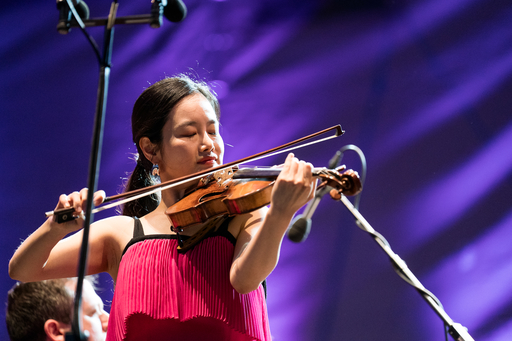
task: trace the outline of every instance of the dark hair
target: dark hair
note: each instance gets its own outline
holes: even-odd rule
[[[139,140],[143,137],[148,137],[150,141],[160,147],[162,142],[162,131],[171,111],[183,98],[200,92],[210,103],[215,111],[217,118],[220,118],[220,110],[219,103],[213,92],[204,81],[194,80],[189,75],[181,74],[174,77],[164,79],[148,87],[139,97],[135,103],[132,114],[132,136],[138,153],[136,157],[137,163],[126,185],[125,190],[127,192],[159,183],[159,179],[151,175],[153,164],[143,154],[139,145]],[[159,195],[152,194],[125,204],[122,210],[122,215],[141,217],[155,209],[159,203]]]
[[[65,324],[71,324],[71,318],[74,299],[72,295],[66,288],[66,284],[69,279],[58,279],[37,282],[23,283],[18,282],[8,293],[6,316],[6,320],[7,328],[11,341],[27,341],[29,340],[42,341],[46,340],[46,334],[44,328],[45,322],[49,319],[54,319]]]

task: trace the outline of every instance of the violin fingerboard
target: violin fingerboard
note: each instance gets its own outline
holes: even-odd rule
[[[273,180],[278,177],[281,172],[281,169],[261,168],[262,169],[254,168],[249,168],[245,169],[242,169],[235,172],[232,179],[242,179],[251,178],[266,179]]]

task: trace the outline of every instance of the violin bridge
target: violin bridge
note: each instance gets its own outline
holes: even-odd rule
[[[235,169],[238,169],[238,166],[232,166],[234,167],[229,167],[210,174],[205,177],[201,178],[197,187],[199,188],[203,187],[207,185],[211,182],[214,181],[220,184],[224,183],[227,180],[231,179],[234,173]]]

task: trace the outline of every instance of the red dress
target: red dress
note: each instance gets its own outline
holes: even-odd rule
[[[106,341],[133,340],[188,340],[231,341],[271,340],[263,286],[248,294],[239,294],[232,287],[229,280],[229,272],[233,256],[235,239],[227,230],[228,220],[215,232],[211,234],[185,253],[178,253],[176,235],[149,235],[145,236],[140,221],[135,219],[134,237],[125,248],[120,264],[110,315]]]

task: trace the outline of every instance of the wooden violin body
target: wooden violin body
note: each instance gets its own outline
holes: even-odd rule
[[[173,228],[181,228],[195,224],[204,222],[211,218],[221,215],[233,216],[234,215],[248,213],[269,204],[274,181],[249,179],[234,180],[232,177],[234,171],[230,168],[213,174],[209,182],[190,193],[184,198],[168,208],[166,212],[172,222]]]
[[[205,222],[211,218],[223,215],[231,216],[248,213],[270,204],[272,191],[275,181],[281,170],[273,168],[263,169],[248,169],[238,170],[230,168],[215,173],[201,181],[201,185],[182,199],[171,206],[166,211],[174,228],[180,230],[188,226]],[[312,174],[322,180],[318,187],[332,186],[331,196],[338,201],[342,194],[349,195],[355,195],[361,191],[361,183],[357,173],[349,169],[340,175],[339,170],[345,170],[344,165],[334,170],[323,168],[314,170]]]

